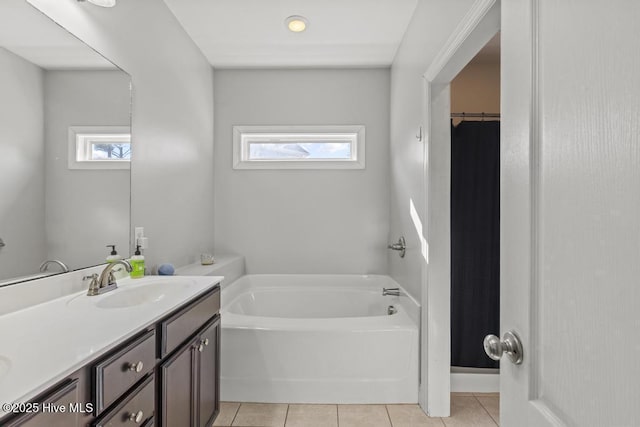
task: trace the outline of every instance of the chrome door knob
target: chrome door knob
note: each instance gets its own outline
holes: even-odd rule
[[[503,336],[502,340],[494,335],[487,335],[484,339],[484,349],[487,356],[494,360],[500,360],[505,352],[511,362],[517,365],[521,364],[523,359],[523,348],[520,340],[514,331],[508,331]]]

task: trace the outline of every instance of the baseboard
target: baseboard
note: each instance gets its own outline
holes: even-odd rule
[[[478,393],[499,392],[500,388],[499,373],[497,370],[494,372],[476,372],[472,373],[464,372],[451,372],[451,392],[476,392]]]

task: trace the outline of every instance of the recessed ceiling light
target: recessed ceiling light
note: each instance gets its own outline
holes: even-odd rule
[[[308,21],[304,16],[293,15],[286,18],[285,23],[287,28],[292,32],[298,33],[305,31],[308,25]]]
[[[93,4],[98,6],[105,7],[112,7],[116,5],[116,0],[86,0],[88,1]],[[77,0],[80,2],[84,2],[85,0]]]

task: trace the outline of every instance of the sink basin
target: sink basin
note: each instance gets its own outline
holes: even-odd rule
[[[178,293],[188,287],[188,283],[177,283],[156,282],[138,286],[132,284],[126,288],[114,291],[101,298],[95,305],[100,308],[124,308],[158,302],[170,295]]]
[[[192,283],[191,281],[163,280],[153,280],[142,283],[130,283],[106,294],[95,296],[80,295],[67,302],[67,305],[85,305],[89,304],[95,307],[103,309],[109,309],[126,308],[156,303],[166,298],[179,293],[190,287]]]
[[[10,371],[11,367],[11,361],[7,358],[3,356],[0,356],[0,381],[2,381],[3,377]]]
[[[122,308],[140,305],[146,303],[157,302],[163,299],[167,295],[164,293],[158,293],[157,290],[146,287],[144,288],[140,288],[126,289],[119,292],[108,295],[96,303],[96,307],[103,308]]]

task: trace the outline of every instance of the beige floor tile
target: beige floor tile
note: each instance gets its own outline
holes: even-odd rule
[[[431,418],[426,415],[418,405],[387,405],[387,410],[389,414],[391,421],[393,427],[444,427],[443,421],[439,418]]]
[[[476,397],[484,408],[486,409],[489,414],[498,425],[499,423],[499,396],[476,396]]]
[[[273,404],[251,403],[242,403],[236,415],[233,426],[250,427],[256,426],[263,427],[283,427],[285,422],[288,404]]]
[[[452,392],[450,393],[452,397],[455,396],[474,396],[474,393],[472,392]]]
[[[340,427],[391,427],[388,414],[385,405],[338,405],[338,418]]]
[[[338,427],[338,422],[337,405],[308,404],[290,404],[289,407],[285,425],[287,427]]]
[[[213,425],[217,427],[218,426],[231,426],[240,405],[240,403],[236,402],[220,402],[220,412],[217,417]]]
[[[477,397],[484,396],[499,397],[501,393],[497,392],[493,392],[481,393],[474,392],[473,395]]]
[[[443,418],[444,424],[448,427],[494,427],[497,425],[485,410],[477,399],[472,396],[457,396],[453,395],[451,399],[451,416],[448,418]]]

